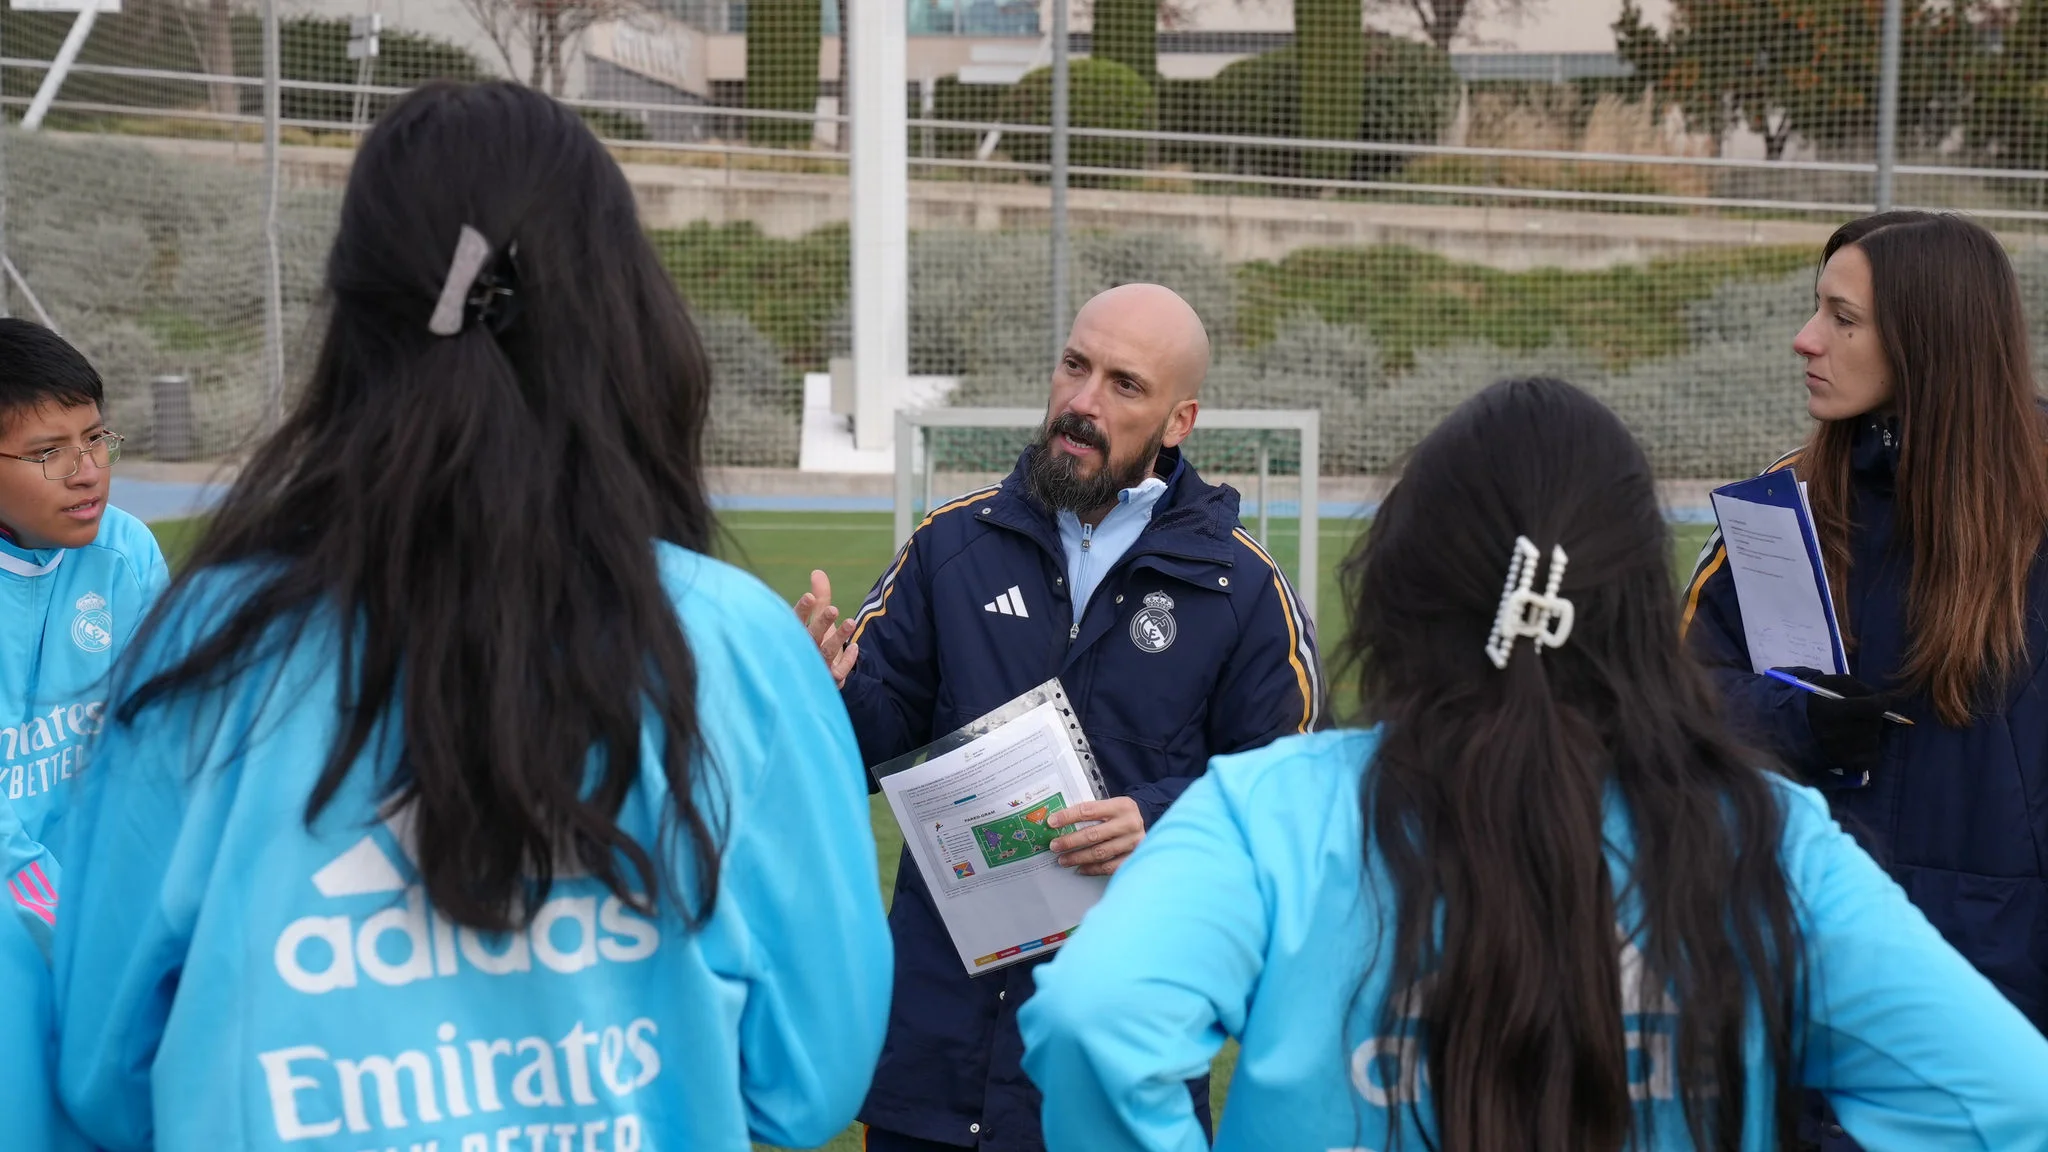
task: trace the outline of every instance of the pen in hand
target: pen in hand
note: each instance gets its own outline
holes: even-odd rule
[[[1846,699],[1842,694],[1802,679],[1784,670],[1774,668],[1767,670],[1764,674],[1771,678],[1826,699],[1837,700]],[[1885,711],[1881,716],[1886,720],[1899,725],[1913,726],[1916,722],[1894,711]]]

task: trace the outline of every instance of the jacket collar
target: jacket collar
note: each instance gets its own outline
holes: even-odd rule
[[[0,535],[0,571],[20,577],[31,578],[45,575],[57,569],[63,560],[66,550],[57,548],[31,549],[20,547],[13,541]]]
[[[1870,486],[1888,490],[1895,485],[1902,445],[1899,422],[1895,416],[1873,416],[1861,418],[1852,443],[1851,456],[1851,475],[1859,482]]]
[[[1130,554],[1162,552],[1229,565],[1235,555],[1230,538],[1238,526],[1239,494],[1228,486],[1205,483],[1176,448],[1161,449],[1153,471],[1168,485]],[[1055,516],[1031,493],[1027,470],[1036,447],[1027,448],[990,503],[989,520],[1030,535],[1055,556],[1063,555]]]

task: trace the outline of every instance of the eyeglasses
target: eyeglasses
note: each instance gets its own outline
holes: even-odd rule
[[[82,465],[82,458],[89,454],[100,469],[110,468],[120,457],[125,437],[111,432],[105,432],[95,437],[84,446],[61,446],[31,455],[0,454],[9,458],[41,465],[45,478],[52,481],[64,480],[76,475]]]

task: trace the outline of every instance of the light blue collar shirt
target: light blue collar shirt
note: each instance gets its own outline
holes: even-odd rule
[[[1078,623],[1101,580],[1138,539],[1168,487],[1162,479],[1152,475],[1137,485],[1120,491],[1117,503],[1096,527],[1083,524],[1074,512],[1062,509],[1056,515],[1068,572],[1068,582],[1073,599],[1073,619]]]

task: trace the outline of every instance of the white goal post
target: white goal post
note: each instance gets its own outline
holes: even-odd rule
[[[917,508],[932,508],[932,468],[922,467],[929,458],[930,430],[986,428],[1037,429],[1047,418],[1044,409],[946,407],[896,412],[895,443],[894,545],[899,550],[914,531]],[[1320,412],[1312,409],[1204,409],[1198,415],[1197,430],[1293,431],[1299,437],[1299,541],[1294,586],[1311,620],[1316,619],[1320,529],[1319,517]],[[1269,449],[1262,437],[1257,450],[1257,477],[1254,491],[1258,510],[1258,538],[1263,546],[1268,538],[1271,502],[1268,498]]]

